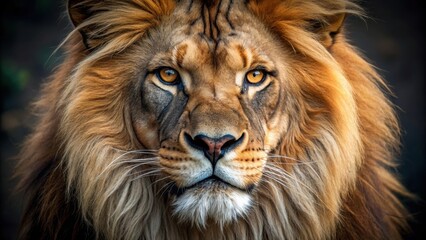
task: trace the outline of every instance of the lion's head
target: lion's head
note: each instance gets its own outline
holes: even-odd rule
[[[204,236],[244,239],[311,239],[397,236],[404,209],[393,193],[405,191],[385,168],[392,162],[392,153],[397,143],[398,128],[392,108],[380,89],[384,84],[378,75],[344,39],[342,24],[347,13],[360,13],[360,8],[348,1],[232,1],[153,1],[149,0],[109,1],[69,1],[70,18],[76,27],[67,40],[68,57],[46,88],[39,104],[43,117],[23,152],[20,169],[24,185],[33,189],[31,204],[24,220],[23,236],[40,232],[41,236],[59,236],[71,232],[81,236],[88,232],[110,239],[153,239],[198,238]]]

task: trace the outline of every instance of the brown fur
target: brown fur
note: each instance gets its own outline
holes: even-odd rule
[[[36,106],[40,116],[40,121],[26,142],[17,169],[21,188],[27,192],[28,200],[20,233],[21,239],[176,239],[310,239],[399,239],[401,230],[406,226],[406,211],[396,196],[408,194],[389,169],[395,166],[393,158],[399,143],[399,128],[391,103],[385,98],[386,84],[375,71],[345,39],[343,23],[346,14],[359,14],[360,8],[348,1],[255,0],[251,1],[165,1],[143,0],[98,2],[89,1],[70,1],[69,11],[76,28],[67,39],[65,45],[67,58],[46,86]],[[170,190],[172,185],[182,190],[192,184],[189,175],[199,172],[204,166],[197,152],[186,143],[184,132],[192,136],[202,133],[211,136],[229,134],[242,141],[234,148],[232,160],[222,160],[223,168],[238,174],[232,182],[239,189],[214,187],[201,188],[183,196],[196,198],[225,208],[229,207],[213,198],[220,196],[238,206],[232,199],[252,199],[249,209],[236,210],[235,214],[221,219],[228,211],[208,208],[189,214],[192,208]],[[185,81],[185,94],[173,86],[161,84],[152,72],[166,64],[179,70]],[[244,87],[238,80],[239,72],[248,70],[259,64],[271,71],[264,85]]]

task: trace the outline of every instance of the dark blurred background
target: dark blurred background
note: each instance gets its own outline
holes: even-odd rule
[[[405,201],[415,220],[411,222],[412,232],[406,235],[404,239],[426,239],[426,216],[425,210],[426,190],[425,135],[425,70],[425,40],[424,36],[425,8],[421,1],[409,0],[367,0],[359,2],[370,18],[362,20],[351,16],[347,21],[348,37],[362,52],[379,71],[390,84],[396,96],[391,100],[399,107],[398,114],[403,128],[402,139],[403,147],[399,158],[400,166],[397,170],[408,189],[421,199],[416,201]],[[14,0],[1,2],[1,30],[0,37],[1,43],[0,114],[1,123],[0,128],[0,156],[1,226],[0,239],[15,239],[24,199],[21,194],[12,194],[17,181],[11,178],[16,160],[12,158],[17,154],[20,145],[34,122],[34,117],[29,114],[31,108],[30,103],[38,94],[41,84],[61,61],[61,51],[52,55],[56,47],[71,29],[66,13],[65,1],[51,0]]]

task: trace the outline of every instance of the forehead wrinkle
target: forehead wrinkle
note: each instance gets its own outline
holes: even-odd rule
[[[176,61],[176,64],[181,68],[182,68],[184,59],[187,53],[188,47],[189,46],[185,43],[177,46],[175,51],[174,52],[174,57]]]
[[[218,69],[220,64],[223,63],[226,58],[227,54],[227,49],[226,51],[227,45],[226,39],[222,38],[218,38],[216,42],[213,44],[215,44],[212,53],[211,51],[211,55],[213,62],[213,67],[216,69]]]
[[[208,47],[201,50],[209,53],[204,52],[199,55],[204,57],[203,61],[209,61],[214,69],[219,69],[219,65],[223,64],[227,57],[228,53],[224,48],[230,40],[239,36],[238,32],[242,30],[240,24],[235,24],[235,21],[241,22],[240,9],[241,11],[241,3],[231,0],[216,0],[211,2],[203,1],[193,1],[183,4],[180,11],[185,13],[184,21],[188,23],[186,30],[176,34],[180,34],[184,33],[188,38],[196,37],[194,38],[205,43]],[[240,47],[240,56],[243,68],[247,67],[249,61],[242,51],[244,47]],[[177,61],[180,63],[183,61]],[[181,20],[176,20],[180,22]]]
[[[243,68],[247,68],[248,64],[248,56],[247,56],[245,48],[240,44],[238,44],[236,48],[238,52],[243,64]]]
[[[217,42],[222,36],[230,34],[234,29],[234,24],[231,19],[231,15],[233,16],[240,13],[234,11],[236,10],[241,3],[236,2],[233,0],[214,0],[210,1],[191,1],[190,6],[185,6],[182,10],[186,11],[184,15],[188,21],[188,25],[192,29],[187,32],[193,32],[194,28],[197,33],[203,34],[205,38],[209,39],[210,41]]]

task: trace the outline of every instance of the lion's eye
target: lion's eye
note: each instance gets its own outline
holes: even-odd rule
[[[267,75],[265,71],[263,70],[256,69],[249,71],[246,75],[246,81],[251,84],[258,84],[264,81]]]
[[[161,81],[166,84],[175,84],[179,82],[179,75],[177,71],[175,69],[167,67],[163,67],[165,68],[158,69],[156,74],[160,81]]]

